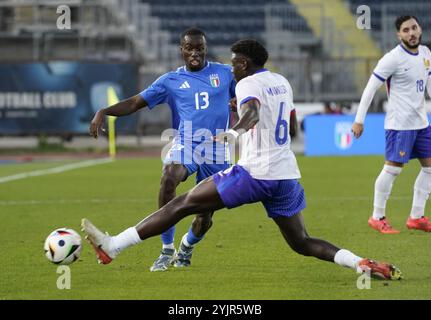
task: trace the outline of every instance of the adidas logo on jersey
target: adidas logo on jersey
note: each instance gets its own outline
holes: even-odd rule
[[[190,86],[186,80],[179,88],[183,89],[190,88]]]

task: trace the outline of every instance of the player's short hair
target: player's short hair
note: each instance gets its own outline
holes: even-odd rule
[[[264,46],[261,43],[254,39],[243,39],[245,40],[240,40],[234,43],[231,47],[231,51],[236,54],[241,54],[249,58],[255,65],[259,67],[263,67],[268,59],[268,53]]]
[[[187,29],[180,34],[180,42],[182,42],[186,36],[201,36],[205,38],[206,38],[206,36],[204,32],[200,29],[195,27],[192,27]]]
[[[414,18],[419,25],[419,21],[417,17],[413,15],[400,15],[402,16],[398,16],[395,21],[395,26],[398,32],[399,30],[400,32],[401,25],[406,21],[413,18],[413,20]]]

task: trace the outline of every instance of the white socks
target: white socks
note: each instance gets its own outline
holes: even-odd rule
[[[117,255],[123,250],[126,248],[139,243],[142,242],[137,231],[135,227],[131,227],[115,236],[111,237],[111,240],[109,246],[109,250],[114,252]]]
[[[192,245],[188,242],[187,238],[188,234],[187,232],[182,238],[181,242],[187,247],[194,247],[194,245]]]
[[[411,218],[417,219],[421,218],[424,214],[426,202],[428,198],[431,191],[431,167],[422,167],[422,168],[416,179],[414,187],[414,192],[412,208],[410,215]]]
[[[187,232],[182,238],[181,243],[182,243],[186,246],[189,247],[193,247],[193,245],[190,245],[188,241],[187,240]],[[174,243],[170,243],[172,244],[163,244],[163,249],[171,249],[175,250],[175,248]],[[179,245],[181,246],[181,244]]]
[[[344,267],[348,267],[353,269],[357,272],[358,265],[362,258],[357,256],[348,250],[344,249],[340,249],[335,255],[334,258],[334,262],[339,265]]]
[[[393,167],[395,166],[384,165],[383,169],[377,179],[375,183],[374,200],[374,206],[373,217],[375,220],[379,220],[385,216],[385,211],[387,199],[389,198],[392,188],[394,182],[396,178],[402,171],[402,167]]]
[[[376,220],[382,219],[385,215],[386,202],[390,195],[393,184],[397,176],[401,173],[402,169],[401,167],[397,167],[386,165],[383,168],[375,183],[374,204],[373,218]],[[412,207],[410,217],[414,219],[418,219],[424,216],[425,206],[431,191],[431,167],[423,167],[419,173],[415,182]]]

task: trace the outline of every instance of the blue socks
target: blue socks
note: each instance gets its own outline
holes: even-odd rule
[[[162,234],[161,236],[162,242],[164,245],[168,245],[173,243],[174,242],[175,226],[172,227],[163,233]]]
[[[175,229],[175,225],[161,235],[162,242],[164,246],[168,245],[173,244],[174,240]],[[187,236],[182,238],[185,240],[187,240],[186,241],[185,245],[189,246],[193,246],[204,238],[204,236],[199,237],[195,236],[192,230],[192,227],[190,227],[186,235]]]
[[[188,231],[186,239],[188,243],[188,244],[185,245],[192,246],[193,246],[204,238],[204,235],[200,237],[197,237],[193,234],[191,226]]]

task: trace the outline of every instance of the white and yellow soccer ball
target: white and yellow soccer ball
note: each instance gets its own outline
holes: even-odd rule
[[[59,228],[51,233],[46,239],[44,246],[45,255],[49,261],[55,264],[68,265],[79,259],[81,252],[82,248],[82,244],[80,235],[75,231],[71,229],[65,228]]]

